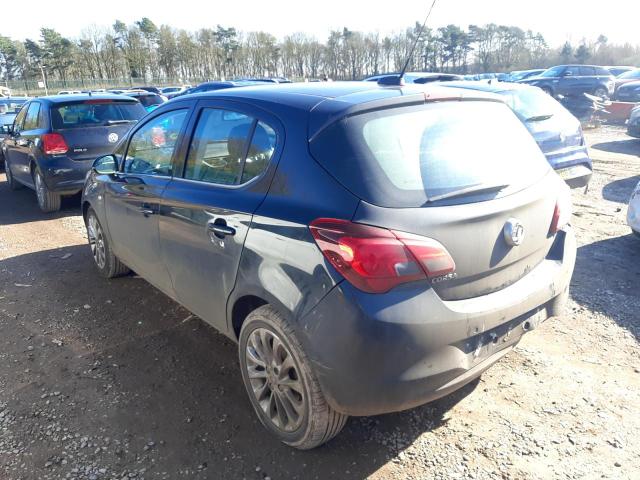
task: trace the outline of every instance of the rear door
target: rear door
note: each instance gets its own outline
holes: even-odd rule
[[[183,102],[174,109],[155,116],[138,127],[131,135],[121,167],[121,171],[105,184],[105,199],[107,223],[114,250],[119,258],[127,265],[154,285],[173,297],[171,283],[166,268],[162,262],[158,234],[158,222],[159,204],[162,193],[174,173],[174,162],[187,121],[189,109]]]
[[[190,310],[223,332],[226,328],[226,301],[233,288],[243,245],[254,213],[266,195],[284,137],[282,128],[277,120],[266,112],[233,102],[221,101],[200,101],[182,176],[174,177],[163,193],[159,228],[164,262],[168,267],[178,299]]]

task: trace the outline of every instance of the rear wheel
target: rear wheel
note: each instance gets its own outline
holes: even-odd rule
[[[15,180],[11,171],[11,168],[9,164],[5,158],[5,172],[6,180],[8,184],[10,190],[16,190],[20,189],[24,186],[23,185]]]
[[[46,185],[40,171],[37,168],[34,174],[34,181],[38,203],[41,210],[46,213],[54,212],[60,210],[61,202],[61,196],[55,192],[51,192]]]
[[[340,432],[344,426],[348,417],[335,411],[329,406],[311,369],[310,363],[292,329],[278,312],[269,305],[265,305],[251,312],[243,324],[240,335],[239,352],[242,377],[251,402],[262,424],[273,434],[286,444],[299,449],[311,449],[328,441]]]
[[[94,210],[90,208],[87,213],[86,218],[86,224],[88,241],[95,264],[100,274],[106,278],[112,278],[122,276],[130,272],[129,268],[116,257],[112,250],[108,240],[96,215]]]

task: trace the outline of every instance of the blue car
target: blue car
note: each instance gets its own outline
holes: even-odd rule
[[[9,128],[9,135],[2,143],[2,151],[5,161],[5,173],[9,189],[15,190],[25,186],[35,190],[40,209],[44,212],[59,211],[62,197],[77,194],[82,188],[85,177],[95,157],[109,152],[130,127],[147,113],[138,101],[121,95],[109,94],[78,95],[59,95],[32,99],[22,107]]]
[[[558,102],[539,88],[517,83],[487,82],[448,82],[447,87],[461,88],[493,93],[501,96],[531,133],[550,164],[571,188],[587,187],[592,175],[592,162],[589,156],[580,123],[575,117]]]

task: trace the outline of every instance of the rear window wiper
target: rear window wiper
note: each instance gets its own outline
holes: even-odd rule
[[[135,123],[138,121],[136,120],[109,120],[105,122],[107,126],[116,125],[127,124],[131,123]]]
[[[494,185],[490,185],[482,186],[482,184],[476,184],[454,191],[433,196],[429,196],[429,202],[453,198],[457,198],[483,193],[498,192],[508,187],[509,184]]]
[[[553,115],[554,114],[547,114],[543,115],[539,115],[530,117],[525,120],[527,122],[533,122],[542,121],[550,119]]]

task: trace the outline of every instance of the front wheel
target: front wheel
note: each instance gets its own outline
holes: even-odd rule
[[[93,209],[89,208],[86,217],[86,224],[88,241],[95,264],[100,274],[106,278],[112,278],[125,275],[130,271],[128,267],[119,260],[112,251],[110,244],[100,223]]]
[[[42,212],[49,213],[59,211],[61,206],[61,196],[58,194],[49,190],[41,174],[40,170],[36,169],[34,176],[34,181],[38,203],[38,204]]]
[[[239,352],[242,377],[252,405],[262,424],[283,443],[302,450],[314,448],[328,441],[340,432],[344,426],[348,417],[332,409],[326,401],[317,379],[311,369],[310,363],[292,329],[280,314],[268,304],[253,311],[246,319],[241,330],[239,342]]]

